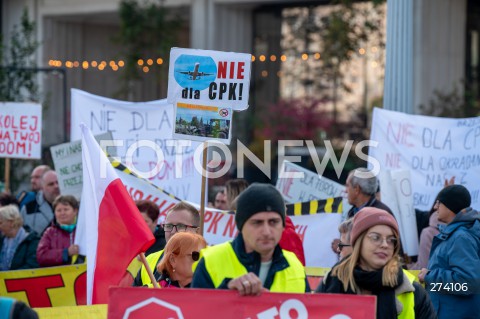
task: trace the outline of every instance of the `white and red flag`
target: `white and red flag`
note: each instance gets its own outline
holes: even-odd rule
[[[83,189],[75,242],[80,246],[80,254],[87,255],[87,304],[108,304],[108,287],[118,285],[125,274],[127,268],[132,259],[141,252],[145,251],[155,240],[153,234],[146,224],[136,206],[107,158],[94,138],[88,127],[82,124],[82,151],[83,173]]]

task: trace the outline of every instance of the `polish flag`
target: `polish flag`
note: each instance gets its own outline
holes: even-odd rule
[[[87,256],[87,304],[108,304],[108,290],[110,286],[117,286],[125,274],[127,268],[134,257],[149,248],[155,240],[153,234],[146,224],[132,199],[127,192],[122,182],[116,174],[108,159],[97,143],[88,127],[82,124],[82,152],[83,174],[83,188],[75,242],[80,246],[80,254]]]

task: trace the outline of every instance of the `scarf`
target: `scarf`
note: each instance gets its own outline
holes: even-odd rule
[[[394,287],[383,286],[382,281],[383,269],[376,271],[365,271],[358,267],[354,268],[354,279],[358,286],[362,289],[370,291],[377,297],[377,319],[386,319],[397,318],[396,300],[395,293],[395,289],[403,283],[403,273],[401,268],[398,268],[397,285]]]
[[[28,234],[23,227],[20,227],[15,237],[11,238],[5,237],[0,251],[0,271],[10,270],[11,264],[13,260],[14,255],[19,245],[28,235]]]
[[[63,230],[69,233],[71,233],[75,230],[76,224],[66,225],[60,225],[59,223],[59,227]]]

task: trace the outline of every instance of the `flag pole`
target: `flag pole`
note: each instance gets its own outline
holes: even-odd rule
[[[200,235],[202,235],[203,237],[204,231],[204,226],[205,204],[206,183],[207,177],[206,178],[207,170],[206,172],[207,163],[207,157],[208,143],[209,142],[205,141],[203,147],[202,171],[201,193],[200,206],[200,218],[201,216],[200,225]]]
[[[139,254],[142,262],[147,272],[152,283],[155,289],[156,288],[160,288],[157,281],[156,280],[148,263],[146,260],[146,258],[144,252],[142,252]]]
[[[4,187],[4,191],[8,193],[10,192],[10,158],[5,158],[5,167],[4,176],[5,182]]]

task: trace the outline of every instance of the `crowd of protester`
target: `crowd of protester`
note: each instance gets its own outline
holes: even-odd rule
[[[377,299],[377,318],[477,318],[480,308],[480,214],[471,207],[470,191],[451,180],[446,183],[427,214],[428,223],[419,228],[419,254],[416,260],[405,263],[398,223],[392,211],[378,196],[378,179],[362,167],[349,173],[346,183],[345,198],[352,207],[339,227],[339,238],[332,241],[332,248],[339,258],[317,288],[316,293],[375,295]],[[236,289],[240,295],[260,295],[263,291],[300,293],[311,292],[305,271],[305,258],[302,242],[291,219],[286,214],[286,205],[280,192],[270,184],[255,183],[250,185],[243,179],[229,181],[212,196],[211,207],[234,214],[238,235],[232,241],[208,247],[205,239],[199,234],[201,218],[197,208],[185,202],[179,202],[168,211],[164,220],[159,222],[159,206],[148,200],[136,201],[137,208],[155,237],[155,242],[146,252],[148,265],[153,272],[153,281],[144,264],[133,281],[133,286],[172,288]],[[78,199],[69,195],[61,195],[56,174],[49,166],[41,165],[33,170],[31,176],[31,190],[14,196],[7,193],[0,193],[0,271],[45,267],[86,262],[79,254],[79,247],[74,243],[79,206]],[[435,288],[439,285],[463,284],[471,289],[442,291]],[[419,270],[418,278],[422,286],[408,269]]]

